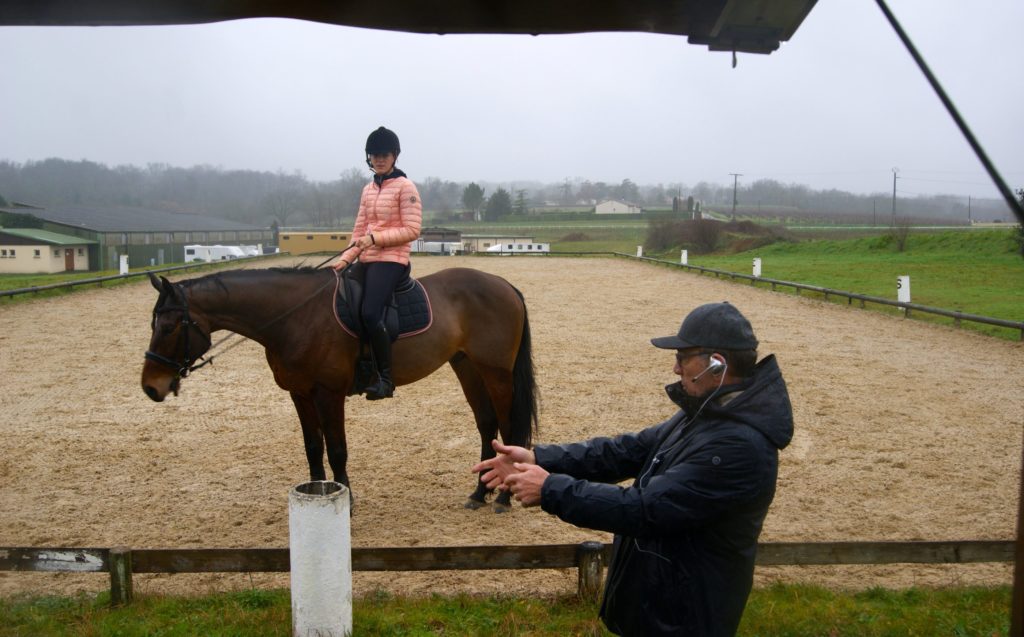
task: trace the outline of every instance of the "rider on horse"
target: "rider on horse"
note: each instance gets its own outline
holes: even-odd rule
[[[377,382],[366,388],[366,398],[373,400],[391,397],[395,391],[391,370],[391,340],[384,322],[384,309],[396,286],[406,275],[410,262],[411,243],[419,237],[422,223],[422,204],[417,188],[395,164],[401,149],[398,137],[393,131],[381,126],[368,136],[365,149],[367,163],[374,174],[373,180],[364,187],[352,236],[351,250],[346,251],[335,269],[342,270],[358,257],[365,268],[365,290],[360,313],[378,373]]]

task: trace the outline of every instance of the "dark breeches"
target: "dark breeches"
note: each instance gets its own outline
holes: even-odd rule
[[[399,263],[387,262],[372,262],[366,264],[364,295],[360,311],[360,316],[364,326],[368,329],[375,325],[382,319],[385,306],[392,294],[397,284],[404,276],[407,266]]]

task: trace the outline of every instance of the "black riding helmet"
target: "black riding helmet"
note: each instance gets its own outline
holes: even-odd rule
[[[401,153],[400,144],[398,136],[392,131],[382,126],[370,133],[367,139],[366,144],[365,151],[367,155],[377,154],[394,153],[396,157]]]

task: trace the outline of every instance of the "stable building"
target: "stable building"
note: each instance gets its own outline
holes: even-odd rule
[[[128,255],[130,267],[185,262],[185,246],[193,244],[250,245],[272,245],[274,241],[274,230],[239,222],[196,214],[175,213],[135,207],[101,206],[57,206],[46,208],[20,205],[0,209],[0,226],[5,225],[5,215],[30,215],[38,219],[42,230],[77,238],[84,248],[89,270],[118,269],[120,256]]]
[[[89,267],[89,255],[91,250],[95,249],[96,241],[34,228],[0,228],[0,273],[19,273],[23,274],[54,273],[69,271],[87,271]]]

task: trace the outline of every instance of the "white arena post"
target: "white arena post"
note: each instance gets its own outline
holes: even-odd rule
[[[128,255],[119,255],[119,275],[125,275],[129,273]]]
[[[754,258],[753,261],[752,276],[760,278],[761,276],[761,265],[762,263],[761,258]]]
[[[902,275],[897,277],[897,301],[901,303],[911,303],[910,278],[908,275]],[[909,313],[906,308],[899,308],[906,313]]]
[[[352,575],[349,490],[342,484],[331,481],[314,481],[298,485],[289,492],[289,524],[292,622],[294,637],[344,637],[352,634]]]
[[[683,266],[684,265],[688,264],[688,250],[683,249],[685,250],[681,250],[681,253],[680,262]]]
[[[636,256],[638,257],[642,257],[643,255],[643,245],[638,245],[637,248]]]

